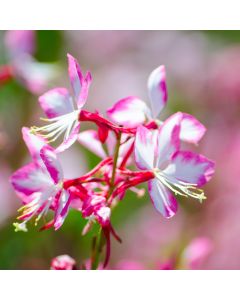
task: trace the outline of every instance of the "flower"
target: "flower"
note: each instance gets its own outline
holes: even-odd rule
[[[88,91],[91,81],[91,75],[89,71],[84,78],[78,63],[75,58],[68,54],[68,68],[70,80],[74,94],[74,102],[67,89],[61,87],[52,89],[39,97],[39,102],[47,117],[44,121],[49,123],[51,123],[42,127],[32,127],[32,132],[39,134],[44,137],[50,142],[57,140],[59,136],[65,133],[64,136],[63,141],[56,150],[56,152],[61,152],[65,150],[69,147],[76,141],[79,130],[80,129],[79,114],[87,99]]]
[[[101,226],[103,227],[108,226],[110,221],[111,209],[107,206],[107,202],[105,197],[91,193],[89,193],[89,197],[83,202],[82,209],[82,214],[84,218],[89,218],[91,221],[96,219]]]
[[[124,260],[120,260],[116,265],[114,269],[119,270],[144,270],[144,265],[140,262],[132,260],[126,259],[127,260],[123,259]]]
[[[213,250],[213,243],[210,238],[204,237],[196,237],[198,238],[194,238],[184,250],[182,254],[182,262],[187,268],[192,269],[199,269],[202,264]]]
[[[83,232],[87,232],[90,228],[92,223],[96,220],[102,227],[108,227],[110,224],[110,220],[111,210],[108,204],[106,196],[108,188],[100,182],[93,177],[94,174],[102,172],[105,174],[105,167],[109,164],[112,159],[108,157],[92,170],[88,173],[81,177],[76,178],[68,180],[64,180],[63,187],[70,192],[71,196],[71,204],[73,208],[82,213],[83,218],[88,219],[89,223],[83,231]]]
[[[53,224],[56,230],[61,226],[67,214],[71,199],[68,191],[63,189],[63,172],[60,164],[56,156],[54,149],[47,145],[43,139],[32,134],[28,128],[22,128],[23,136],[32,158],[32,162],[31,162],[18,170],[12,175],[11,182],[16,192],[21,198],[23,200],[24,206],[20,208],[21,215],[17,218],[23,222],[21,223],[14,223],[16,230],[27,231],[26,226],[27,222],[34,217],[36,217],[35,223],[52,208],[55,214]]]
[[[191,197],[197,199],[201,202],[205,199],[204,192],[198,188],[210,180],[214,172],[214,163],[203,156],[189,151],[180,151],[180,140],[179,140],[181,125],[180,121],[173,126],[171,117],[166,120],[158,130],[153,133],[143,126],[139,126],[137,131],[135,145],[135,160],[138,167],[143,170],[151,170],[155,177],[149,181],[148,186],[150,197],[155,207],[164,217],[169,218],[173,216],[177,210],[177,202],[172,193],[186,197]]]
[[[36,40],[35,36],[35,32],[30,30],[11,30],[6,32],[5,39],[5,45],[8,51],[10,60],[9,65],[9,79],[13,76],[32,93],[37,94],[41,93],[46,87],[49,81],[56,77],[58,72],[58,68],[55,64],[45,63],[39,62],[34,59],[33,55],[35,51]]]
[[[164,66],[158,66],[150,75],[148,79],[148,91],[151,105],[151,109],[147,106],[145,102],[140,99],[136,97],[131,96],[120,100],[112,107],[108,109],[107,113],[110,119],[115,122],[121,125],[131,127],[135,127],[139,125],[143,124],[148,120],[155,120],[156,123],[161,126],[162,122],[156,119],[157,118],[167,103],[168,94],[167,90],[165,68]],[[203,136],[206,130],[203,124],[202,124],[194,117],[186,113],[178,112],[172,115],[172,120],[174,124],[180,117],[181,121],[181,129],[180,136],[181,140],[192,143],[197,144]]]
[[[62,255],[58,256],[53,259],[52,258],[51,266],[51,270],[72,270],[76,269],[76,261],[68,255]]]

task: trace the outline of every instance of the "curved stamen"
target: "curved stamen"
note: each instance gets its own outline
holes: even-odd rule
[[[52,119],[48,119],[42,118],[43,121],[47,122],[51,123],[50,124],[40,127],[35,127],[37,126],[31,127],[31,129],[32,133],[37,134],[48,140],[49,143],[57,140],[59,136],[65,132],[64,139],[68,138],[73,127],[77,123],[78,119],[79,112],[80,111],[77,110],[73,111],[73,112],[53,118]]]
[[[201,204],[206,198],[206,197],[203,190],[198,188],[196,184],[189,183],[178,180],[169,176],[168,176],[159,170],[158,171],[154,170],[154,174],[158,180],[172,191],[173,191],[175,195],[179,195],[184,197],[188,197],[188,196],[199,200]]]

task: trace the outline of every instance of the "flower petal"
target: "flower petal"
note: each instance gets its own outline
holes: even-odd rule
[[[186,247],[182,254],[182,257],[184,265],[191,269],[200,269],[202,264],[213,250],[213,243],[209,238],[205,237],[198,237],[194,239],[193,239],[190,244]]]
[[[51,90],[50,90],[41,96],[39,98],[39,102],[41,107],[47,116],[48,118],[52,118],[60,116],[66,114],[70,113],[75,110],[74,109],[73,103],[71,98],[67,89],[63,88],[59,87],[61,88],[55,88]]]
[[[180,127],[179,122],[180,120],[175,119],[175,123],[173,123],[171,117],[170,117],[161,125],[158,132],[157,141],[157,150],[155,154],[156,156],[156,166],[160,169],[162,169],[162,164],[169,161],[174,153],[179,150],[180,144],[179,133],[180,135]]]
[[[106,226],[109,222],[111,213],[111,209],[109,207],[103,206],[101,207],[94,212],[94,214],[98,221],[101,225],[102,226]]]
[[[45,170],[41,168],[35,163],[29,163],[15,172],[11,177],[10,180],[16,192],[18,192],[27,196],[31,195],[32,193],[45,191],[44,190],[47,188],[53,183],[50,176],[49,175]]]
[[[172,161],[164,171],[164,173],[178,180],[200,186],[204,185],[205,183],[209,181],[214,173],[214,166],[215,166],[214,162],[201,155],[188,151],[177,151],[172,158]]]
[[[62,144],[58,146],[55,152],[58,153],[62,152],[69,148],[77,139],[80,128],[80,122],[75,122],[71,130],[71,132],[67,138],[64,138],[64,140]]]
[[[156,118],[162,110],[165,105],[167,101],[167,92],[166,79],[165,68],[162,64],[162,66],[160,66],[151,73],[148,80],[148,85],[149,95],[151,103],[152,112],[153,118]]]
[[[33,53],[35,49],[35,32],[32,30],[10,30],[6,32],[4,41],[7,48],[12,58],[16,57],[15,58],[27,53],[28,54],[33,54]]]
[[[169,127],[170,125],[174,126],[177,122],[181,125],[180,134],[180,139],[183,141],[195,144],[197,144],[203,136],[206,131],[206,130],[205,126],[198,121],[195,117],[189,114],[180,112],[177,112],[168,118],[169,122]]]
[[[170,218],[174,216],[177,211],[178,205],[176,200],[172,193],[156,179],[153,179],[149,181],[148,185],[150,196],[151,199],[157,211],[161,213],[165,218]]]
[[[181,128],[180,135],[180,139],[184,141],[196,144],[200,141],[204,134],[205,134],[206,130],[205,126],[199,122],[196,118],[189,114],[183,113],[182,114]]]
[[[62,168],[60,164],[54,151],[50,147],[46,146],[42,148],[40,152],[40,155],[46,168],[54,182],[56,184],[61,180],[63,179],[63,173]]]
[[[136,137],[135,142],[135,150],[134,148],[135,155],[135,159],[137,166],[141,169],[151,169],[153,168],[154,156],[155,145],[153,143],[153,137],[151,131],[144,127],[144,126],[140,125],[137,129]]]
[[[71,257],[67,255],[62,255],[55,257],[51,262],[51,270],[72,270],[76,269],[76,261]]]
[[[58,201],[59,201],[59,203],[55,217],[54,227],[57,231],[62,225],[68,213],[71,201],[71,198],[68,191],[64,190],[63,190]]]
[[[107,110],[107,114],[112,121],[117,123],[117,124],[129,127],[135,127],[144,123],[146,119],[146,114],[149,114],[149,110],[145,102],[136,97],[131,96],[120,100],[109,109]]]
[[[67,54],[68,60],[68,70],[71,83],[77,103],[79,110],[85,104],[88,94],[88,90],[92,80],[90,72],[87,72],[85,79],[84,76],[81,71],[80,67],[77,61],[74,57],[69,54]]]
[[[33,93],[36,94],[42,93],[46,88],[51,80],[52,80],[56,77],[58,72],[58,68],[56,65],[48,63],[41,63],[36,61],[33,57],[26,55],[22,55],[20,59],[15,59],[12,63],[13,68],[13,72],[14,72],[16,77],[19,81],[22,84],[29,90]]]
[[[86,147],[89,150],[98,156],[102,158],[106,158],[106,156],[107,156],[105,151],[103,148],[102,144],[99,139],[98,134],[98,132],[94,130],[88,130],[84,131],[79,134],[78,135],[78,139],[79,143]]]
[[[42,147],[46,145],[46,140],[45,140],[41,137],[31,133],[30,129],[26,127],[23,127],[22,130],[23,140],[24,138],[25,144],[26,144],[33,159],[40,159],[40,151]]]

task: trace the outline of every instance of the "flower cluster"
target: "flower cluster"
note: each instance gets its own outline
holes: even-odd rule
[[[21,214],[18,218],[22,223],[15,223],[16,230],[27,231],[26,224],[29,220],[34,218],[36,223],[51,209],[54,214],[52,220],[44,224],[41,229],[53,227],[57,230],[62,226],[70,208],[80,211],[83,218],[88,220],[84,229],[84,233],[91,229],[91,225],[95,222],[99,223],[101,229],[92,254],[91,268],[97,268],[99,251],[104,240],[106,244],[106,255],[104,266],[106,266],[110,255],[110,236],[113,235],[119,242],[120,239],[114,230],[110,220],[112,208],[123,199],[126,191],[130,190],[138,196],[142,196],[145,192],[135,186],[148,181],[148,189],[150,197],[157,211],[167,218],[173,217],[177,210],[177,201],[175,196],[191,197],[201,202],[206,198],[201,187],[210,180],[214,172],[214,163],[203,156],[189,151],[181,151],[181,141],[189,143],[198,144],[207,129],[195,118],[188,114],[179,112],[174,114],[164,121],[159,121],[158,116],[167,102],[167,93],[165,69],[162,65],[152,72],[148,81],[148,86],[151,108],[147,107],[144,101],[132,96],[119,100],[114,106],[107,110],[108,119],[97,112],[90,112],[83,109],[87,99],[92,78],[90,72],[83,74],[78,63],[75,58],[68,54],[68,69],[72,90],[71,94],[66,88],[60,87],[51,90],[39,97],[39,103],[46,116],[43,120],[46,124],[40,127],[22,128],[23,138],[32,157],[32,162],[16,171],[11,178],[12,185],[24,204],[20,210]],[[101,162],[86,174],[78,178],[66,179],[58,158],[59,153],[67,150],[74,142],[79,142],[101,158]],[[97,128],[80,132],[81,122],[92,122]],[[134,171],[132,166],[135,162],[139,170]],[[57,142],[56,148],[49,144]]]

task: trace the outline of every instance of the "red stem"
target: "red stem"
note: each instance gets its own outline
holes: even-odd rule
[[[137,185],[150,180],[154,178],[154,176],[153,172],[149,171],[141,172],[136,172],[128,171],[129,175],[133,176],[134,174],[134,177],[126,179],[120,186],[116,188],[114,192],[112,194],[112,199],[114,198],[120,194],[124,193],[129,188]]]
[[[81,177],[75,179],[65,180],[64,183],[64,188],[66,189],[72,186],[76,186],[76,185],[84,183],[86,181],[96,173],[103,167],[108,164],[112,163],[112,159],[113,158],[109,157],[103,160],[89,172],[84,175]]]
[[[115,124],[101,116],[97,113],[93,113],[82,109],[79,115],[79,121],[87,121],[94,122],[97,126],[101,127],[104,126],[109,129],[112,130],[118,135],[119,133],[136,134],[137,127],[131,128],[123,127]],[[155,121],[151,121],[145,125],[146,128],[151,129],[156,129],[157,127],[157,123],[156,125]]]
[[[134,141],[131,146],[125,156],[121,163],[121,164],[119,168],[120,169],[124,169],[128,160],[134,149]]]

